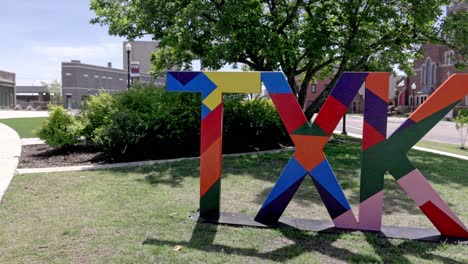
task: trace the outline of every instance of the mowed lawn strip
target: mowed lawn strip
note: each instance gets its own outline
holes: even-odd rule
[[[387,263],[468,263],[468,246],[382,239],[373,234],[320,234],[290,229],[266,229],[242,228],[196,223],[187,218],[197,210],[199,190],[199,161],[195,160],[134,168],[88,172],[73,172],[27,175],[16,175],[0,205],[0,263],[91,263],[267,263],[271,262],[314,263],[380,262]],[[278,154],[246,155],[235,158],[225,158],[222,185],[222,211],[256,214],[292,153],[283,152]],[[468,219],[468,180],[466,176],[468,162],[424,152],[412,151],[409,157],[431,182],[433,186],[466,224]],[[356,213],[359,195],[360,141],[339,136],[337,142],[327,145],[325,152]],[[431,227],[431,224],[388,174],[385,178],[385,207],[384,224]],[[300,218],[328,219],[328,215],[309,177],[304,182],[286,211],[284,216]],[[181,246],[181,250],[173,250],[177,246]]]
[[[12,128],[19,134],[20,138],[30,138],[37,137],[37,136],[33,134],[33,130],[39,127],[40,126],[42,121],[46,119],[46,117],[36,117],[34,118],[22,118],[4,119],[0,119],[0,123],[2,123]]]
[[[451,153],[466,156],[468,157],[468,143],[466,149],[460,149],[460,144],[449,144],[436,142],[426,141],[421,141],[417,143],[417,146],[433,149],[437,150]]]

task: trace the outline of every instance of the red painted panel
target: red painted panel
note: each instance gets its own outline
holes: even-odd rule
[[[292,133],[302,125],[307,122],[307,120],[296,98],[291,92],[287,94],[270,94],[270,95],[283,122],[288,132],[288,133]]]
[[[222,136],[222,127],[223,107],[222,103],[212,111],[202,120],[201,125],[201,154],[217,139]]]
[[[463,227],[459,225],[436,206],[430,201],[428,201],[420,207],[420,208],[429,219],[439,231],[443,235],[449,237],[468,238],[468,231]]]
[[[365,121],[364,122],[363,138],[362,145],[362,149],[365,150],[370,147],[386,139],[385,138],[382,134],[381,134],[373,127],[370,125]]]
[[[329,136],[331,135],[346,111],[347,107],[340,102],[332,96],[329,96],[319,112],[316,119],[315,118],[315,123],[325,131]]]

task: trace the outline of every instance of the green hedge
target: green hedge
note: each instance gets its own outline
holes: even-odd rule
[[[166,92],[164,88],[152,85],[136,84],[128,91],[114,94],[102,93],[89,99],[85,104],[77,118],[69,122],[76,123],[75,127],[81,127],[80,135],[84,137],[88,142],[102,148],[108,154],[114,157],[133,157],[137,159],[144,157],[158,158],[194,155],[199,154],[200,134],[200,119],[201,99],[199,93],[186,93]],[[224,152],[252,151],[262,149],[271,149],[290,144],[290,140],[274,107],[269,99],[260,99],[246,100],[242,95],[225,95],[224,102],[224,129],[223,148]]]
[[[43,121],[38,129],[34,130],[34,134],[43,140],[45,140],[48,145],[55,147],[68,147],[77,144],[79,140],[79,136],[82,130],[80,123],[76,121],[75,117],[67,113],[62,106],[57,106],[49,105],[50,113],[49,118]]]

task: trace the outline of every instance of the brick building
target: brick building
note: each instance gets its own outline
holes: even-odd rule
[[[108,67],[85,64],[77,60],[73,60],[70,62],[62,62],[62,100],[64,108],[71,109],[76,109],[80,107],[85,100],[91,96],[99,94],[101,91],[116,92],[127,90],[127,70],[112,68],[112,66],[109,62]],[[154,80],[150,75],[141,73],[139,79],[140,82],[147,83],[154,83],[162,86],[165,82],[161,79]]]
[[[116,92],[127,90],[128,73],[127,62],[127,53],[125,47],[128,42],[123,42],[123,69],[113,68],[111,63],[108,63],[107,67],[85,64],[78,60],[73,60],[70,62],[62,62],[62,100],[64,108],[73,109],[79,108],[86,99],[91,96],[96,95],[101,91]],[[143,83],[152,83],[160,85],[164,85],[164,79],[153,79],[148,73],[151,68],[151,53],[156,51],[158,43],[153,41],[131,41],[132,48],[130,54],[130,62],[139,63],[140,71],[139,77],[135,78],[131,77],[131,82],[138,80]]]
[[[46,110],[51,100],[51,94],[46,90],[44,86],[16,86],[16,107],[14,108],[21,109],[26,109],[30,108],[38,110]]]
[[[453,51],[444,46],[440,45],[428,44],[424,46],[424,54],[423,58],[414,61],[413,69],[416,75],[408,77],[405,83],[405,86],[398,91],[398,105],[406,105],[415,108],[422,104],[451,74],[458,73],[468,73],[467,69],[463,71],[456,69],[452,61]],[[468,96],[460,102],[460,106],[468,106]]]
[[[13,109],[16,103],[15,100],[15,89],[16,77],[15,73],[8,72],[0,70],[0,109]]]
[[[422,58],[414,61],[413,69],[416,75],[406,78],[404,86],[398,89],[398,106],[409,106],[412,110],[422,104],[451,74],[460,73],[468,73],[468,70],[460,70],[456,69],[453,61],[454,51],[445,46],[441,45],[428,44],[423,47],[424,53]],[[461,1],[452,1],[446,11],[447,16],[455,12],[466,12],[468,9],[468,3]],[[459,107],[468,107],[468,95],[460,102]]]

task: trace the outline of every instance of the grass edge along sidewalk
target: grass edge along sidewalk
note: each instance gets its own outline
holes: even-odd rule
[[[261,263],[280,262],[303,263],[371,262],[392,263],[466,263],[468,259],[468,247],[462,245],[438,244],[378,238],[372,234],[365,233],[358,235],[341,234],[337,235],[320,234],[292,229],[266,230],[209,225],[190,221],[186,218],[198,208],[199,182],[198,160],[184,160],[171,163],[85,172],[50,173],[29,175],[16,175],[0,206],[0,222],[9,224],[0,225],[0,262],[98,262],[119,263],[126,262],[207,263]],[[224,158],[223,188],[221,202],[223,211],[255,214],[268,194],[290,156],[291,152],[280,152],[272,154],[252,154]],[[418,151],[410,151],[410,158],[464,222],[468,221],[468,180],[465,176],[468,164],[452,158]],[[353,208],[357,208],[359,192],[360,140],[337,136],[337,141],[326,146],[325,152]],[[384,224],[389,225],[431,227],[433,226],[388,174],[385,181]],[[305,179],[285,213],[285,217],[328,220],[328,215],[310,179]]]
[[[438,149],[418,146],[419,142],[418,141],[417,145],[412,147],[412,149],[441,155],[455,158],[464,160],[468,160],[468,152],[466,155],[462,155],[451,152],[443,151]],[[353,138],[362,139],[362,135],[358,134],[351,133],[347,133],[346,135]],[[433,142],[424,141],[424,146],[426,146]],[[338,131],[334,131],[334,135],[340,134],[342,132]],[[434,145],[432,146],[436,145],[438,144],[432,144]]]

